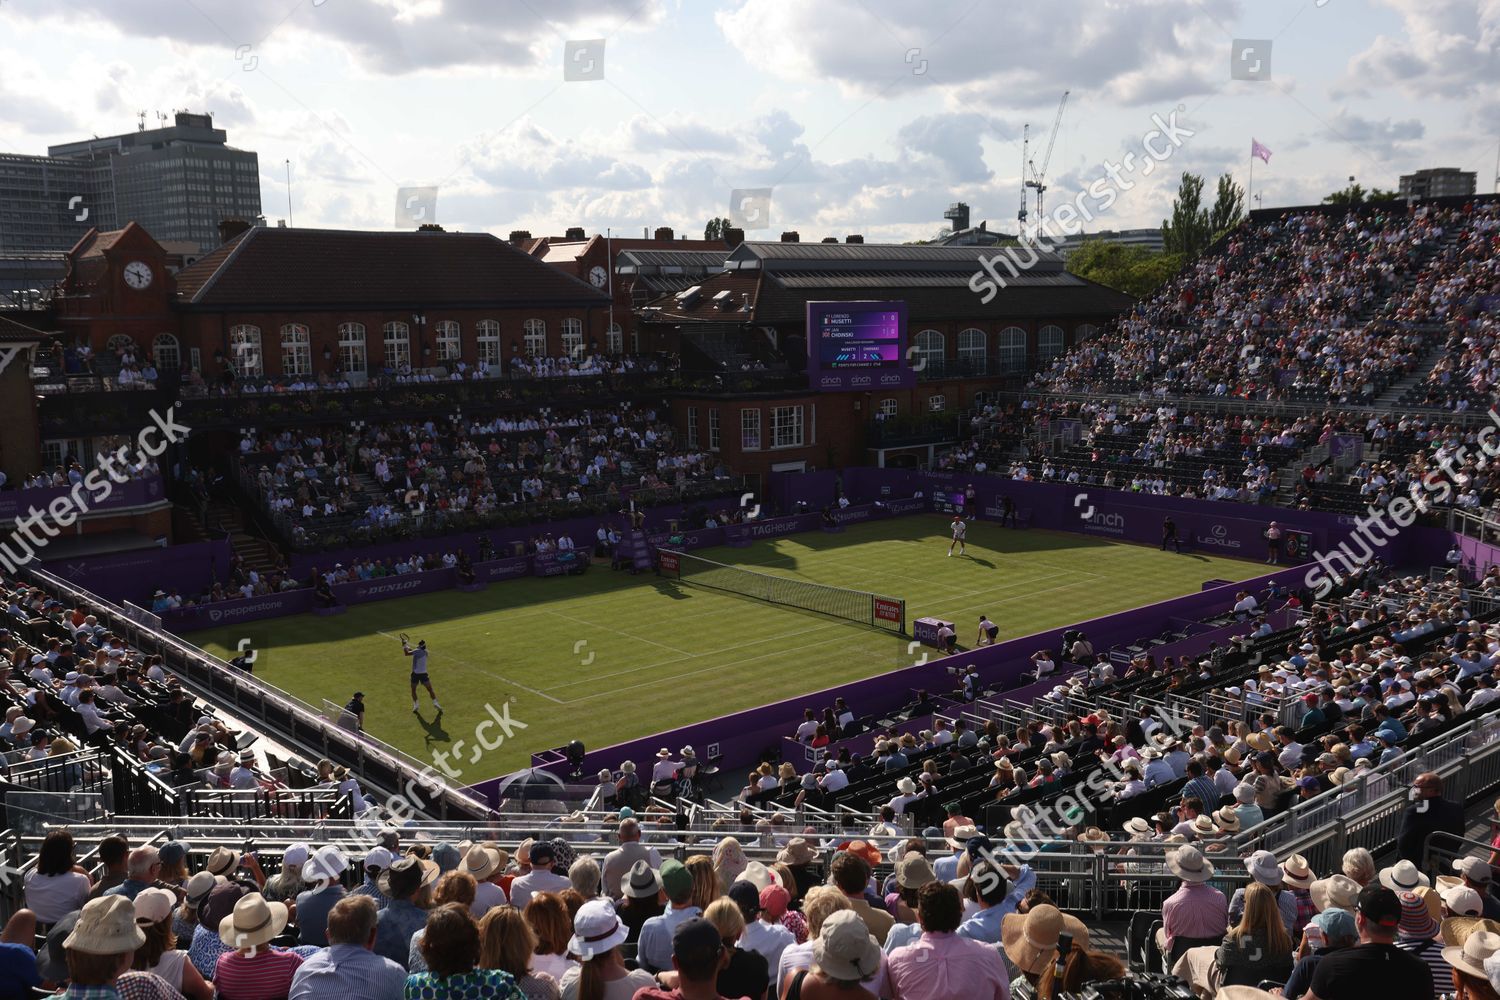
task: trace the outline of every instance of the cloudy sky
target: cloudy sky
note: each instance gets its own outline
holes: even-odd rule
[[[291,161],[293,222],[300,226],[392,228],[401,187],[437,187],[436,219],[448,229],[561,233],[568,225],[633,234],[663,224],[699,235],[706,218],[728,214],[733,189],[772,189],[763,238],[796,228],[805,240],[860,231],[873,241],[932,237],[949,202],[964,200],[993,227],[1013,232],[1020,194],[1022,124],[1030,123],[1038,167],[1062,91],[1071,91],[1047,175],[1049,210],[1076,195],[1141,145],[1156,115],[1192,132],[1148,175],[1137,165],[1091,229],[1159,225],[1182,170],[1245,179],[1252,136],[1274,151],[1269,165],[1255,164],[1254,189],[1265,207],[1315,202],[1353,175],[1367,186],[1395,187],[1399,173],[1433,165],[1478,171],[1480,191],[1493,190],[1500,128],[1500,0],[870,0],[0,0],[0,152],[41,153],[49,143],[133,130],[138,112],[211,111],[234,145],[259,152],[264,213],[273,221],[289,214],[285,161]]]

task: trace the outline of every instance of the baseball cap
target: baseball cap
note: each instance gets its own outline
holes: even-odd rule
[[[385,869],[393,862],[393,855],[389,850],[383,847],[374,847],[366,854],[363,864],[366,869],[372,868]]]
[[[1380,885],[1371,884],[1365,887],[1361,892],[1358,899],[1358,911],[1367,921],[1383,928],[1396,928],[1400,921],[1402,910],[1400,899],[1395,892]]]
[[[755,885],[745,880],[739,880],[730,885],[727,895],[745,914],[754,915],[760,908],[760,895]]]
[[[700,917],[693,917],[678,925],[672,935],[672,952],[681,965],[699,965],[706,964],[723,950],[723,941],[718,930],[712,923]]]
[[[693,883],[693,877],[683,864],[675,859],[667,859],[661,866],[659,870],[662,886],[669,899],[679,897],[691,890]]]

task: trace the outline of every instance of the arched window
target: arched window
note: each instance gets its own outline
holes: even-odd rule
[[[134,338],[127,334],[116,334],[108,339],[106,346],[108,351],[113,354],[126,349],[135,348],[135,343]]]
[[[960,331],[958,342],[958,357],[964,372],[979,374],[985,372],[987,357],[987,339],[984,330],[971,328]]]
[[[564,354],[573,359],[580,359],[583,355],[584,342],[582,321],[575,318],[567,318],[561,321],[561,344]]]
[[[288,324],[281,327],[282,373],[287,376],[306,376],[311,374],[311,360],[310,335],[308,327],[302,324]]]
[[[338,326],[339,352],[339,370],[345,373],[367,373],[366,333],[364,325],[359,323],[343,323]]]
[[[482,320],[477,322],[476,326],[478,353],[478,361],[490,367],[498,367],[501,363],[500,332],[500,324],[494,320]]]
[[[1019,327],[1008,327],[1000,332],[998,340],[998,350],[997,354],[1000,370],[1004,372],[1017,372],[1025,370],[1027,350],[1027,331]]]
[[[1098,331],[1098,326],[1091,324],[1080,324],[1075,330],[1075,336],[1074,343],[1079,344],[1096,336]]]
[[[616,355],[623,353],[623,334],[621,326],[617,323],[613,323],[607,332],[606,349],[609,354]]]
[[[534,318],[525,321],[523,325],[523,349],[527,355],[535,357],[545,356],[547,350],[545,321]]]
[[[1049,324],[1041,328],[1038,334],[1038,352],[1039,360],[1047,360],[1055,357],[1063,353],[1065,344],[1065,331],[1059,326]]]
[[[462,357],[461,337],[461,328],[459,322],[449,320],[436,323],[436,336],[437,358],[438,362],[456,361]]]
[[[154,338],[152,346],[152,354],[155,366],[159,371],[176,370],[181,367],[181,353],[179,343],[176,337],[169,333],[161,333]]]
[[[385,323],[383,331],[384,347],[384,357],[386,366],[394,369],[410,364],[411,356],[410,331],[407,323],[398,321]]]
[[[230,329],[230,361],[240,377],[262,377],[264,372],[261,329],[256,325],[237,325]]]
[[[945,335],[938,330],[922,330],[916,335],[913,345],[912,367],[918,371],[928,371],[941,374],[945,357]]]

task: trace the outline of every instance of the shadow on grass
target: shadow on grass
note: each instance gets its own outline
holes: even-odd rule
[[[443,712],[439,709],[430,722],[420,712],[414,713],[424,732],[424,742],[429,745],[436,743],[446,743],[451,742],[451,738],[441,724]]]

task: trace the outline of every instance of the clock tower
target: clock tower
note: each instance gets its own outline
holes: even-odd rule
[[[111,342],[122,335],[146,351],[164,334],[171,335],[175,344],[179,323],[172,304],[176,260],[134,221],[121,230],[106,232],[91,230],[69,251],[58,309],[58,319],[69,340],[87,342],[96,353],[109,350]]]

